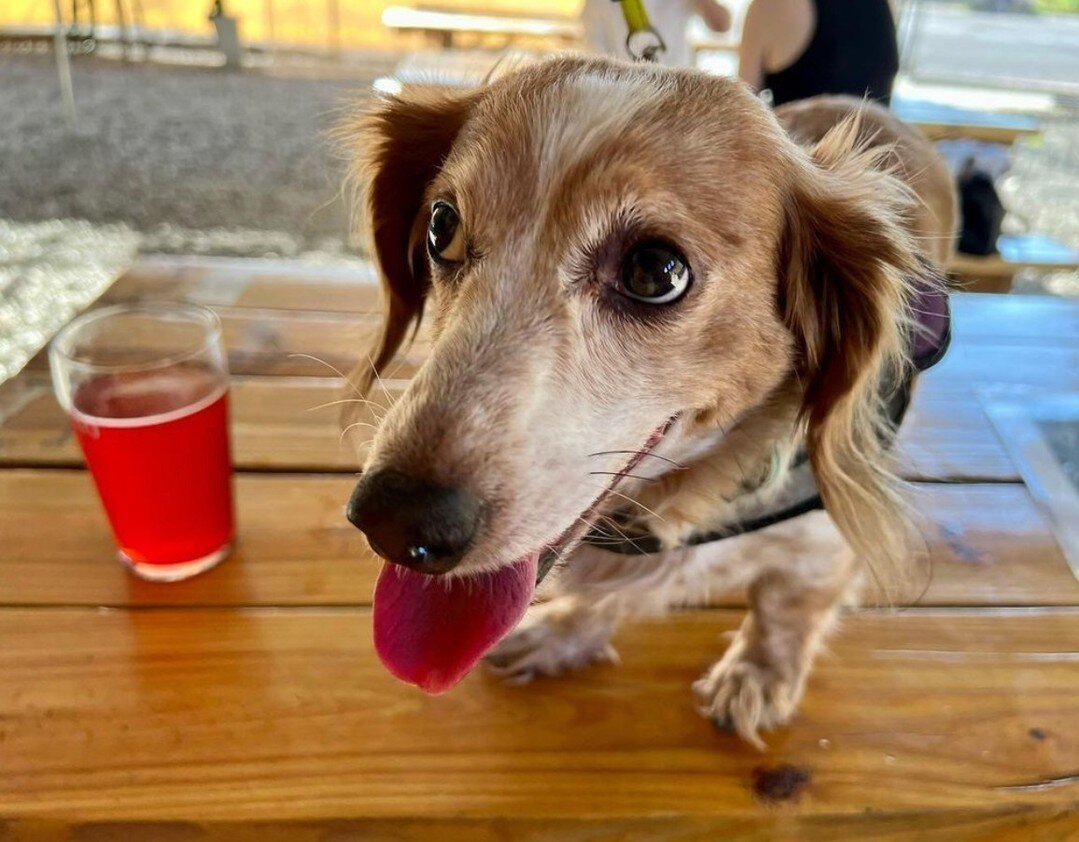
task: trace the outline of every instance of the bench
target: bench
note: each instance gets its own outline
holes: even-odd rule
[[[1042,234],[1022,234],[1018,235],[1001,235],[998,240],[998,254],[983,256],[956,254],[948,264],[948,271],[955,281],[969,291],[986,292],[1007,292],[1011,290],[1014,276],[1022,270],[1051,271],[1066,271],[1079,269],[1079,251],[1060,241]]]
[[[458,10],[448,10],[418,7],[390,6],[384,10],[381,20],[385,27],[401,32],[422,32],[444,48],[452,48],[461,36],[481,37],[492,35],[502,36],[508,44],[521,38],[550,39],[562,42],[579,42],[583,37],[583,29],[579,22],[571,19],[516,15],[504,13],[496,15]]]
[[[897,97],[892,100],[892,111],[903,120],[918,127],[929,139],[935,141],[961,138],[1010,145],[1023,138],[1040,134],[1040,124],[1036,118],[1023,114],[983,111],[958,107],[926,100]]]

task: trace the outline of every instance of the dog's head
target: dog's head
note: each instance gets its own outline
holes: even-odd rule
[[[587,528],[600,502],[666,431],[730,423],[794,377],[802,384],[809,448],[826,501],[853,516],[884,494],[875,470],[862,456],[876,447],[869,409],[883,370],[900,359],[907,293],[902,279],[914,262],[898,216],[906,199],[900,185],[856,150],[850,126],[823,140],[812,158],[789,141],[771,114],[740,82],[599,60],[568,59],[523,70],[466,95],[417,94],[387,100],[362,121],[359,141],[373,245],[384,280],[389,312],[372,368],[385,367],[422,317],[431,353],[376,433],[348,514],[387,561],[376,594],[376,645],[393,673],[435,692],[451,686],[519,619],[531,597],[541,556],[570,546]]]

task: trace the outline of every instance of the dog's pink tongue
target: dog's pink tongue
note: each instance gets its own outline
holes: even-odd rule
[[[375,589],[373,615],[375,648],[382,662],[393,675],[432,694],[445,692],[458,683],[491,648],[520,621],[534,594],[539,554],[534,554],[497,571],[468,577],[435,577],[417,573],[394,564],[384,563]]]

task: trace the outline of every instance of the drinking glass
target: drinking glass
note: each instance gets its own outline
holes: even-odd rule
[[[228,375],[219,319],[212,311],[196,305],[176,303],[140,303],[94,309],[71,322],[53,339],[49,354],[55,392],[70,419],[111,526],[121,558],[137,576],[158,581],[178,581],[213,567],[228,555],[235,535],[228,422]]]

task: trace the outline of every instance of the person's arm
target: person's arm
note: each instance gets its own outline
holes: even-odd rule
[[[716,0],[693,0],[697,13],[702,17],[709,29],[716,32],[726,32],[731,28],[732,18],[730,12],[724,5]]]
[[[763,87],[765,62],[765,21],[767,17],[766,0],[753,0],[746,13],[739,49],[739,77],[755,91],[759,91]]]

